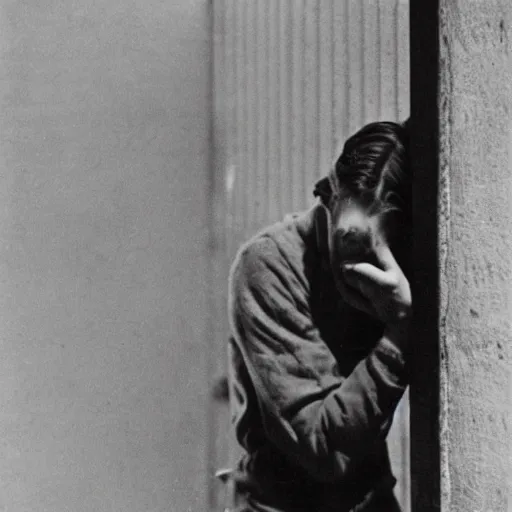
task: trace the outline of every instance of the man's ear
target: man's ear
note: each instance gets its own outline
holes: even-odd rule
[[[332,189],[330,181],[327,176],[316,183],[313,193],[314,196],[319,197],[323,205],[328,208],[332,197]]]

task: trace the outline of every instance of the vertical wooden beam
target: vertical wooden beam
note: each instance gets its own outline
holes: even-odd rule
[[[439,268],[438,257],[439,247],[437,213],[438,209],[439,151],[438,145],[439,131],[438,91],[439,57],[438,30],[439,25],[438,1],[411,0],[410,7],[411,87],[411,117],[410,121],[413,175],[413,214],[415,235],[413,253],[415,275],[412,283],[415,317],[411,348],[410,426],[411,444],[411,491],[413,512],[434,512],[440,509],[440,448],[439,429],[440,425],[439,322]]]

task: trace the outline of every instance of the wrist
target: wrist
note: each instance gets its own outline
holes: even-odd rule
[[[408,367],[404,350],[384,334],[377,344],[369,360],[370,360],[373,368],[378,370],[379,375],[385,378],[387,382],[396,385],[406,385],[408,378]]]
[[[410,322],[409,318],[407,317],[389,324],[385,328],[384,333],[384,337],[388,339],[392,343],[403,350],[406,346],[409,338]]]

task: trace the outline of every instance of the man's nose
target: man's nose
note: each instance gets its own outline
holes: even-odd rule
[[[341,262],[352,261],[364,261],[368,260],[372,253],[373,244],[371,232],[369,228],[363,229],[352,226],[347,229],[339,228],[336,232],[334,238],[334,246],[338,257]]]

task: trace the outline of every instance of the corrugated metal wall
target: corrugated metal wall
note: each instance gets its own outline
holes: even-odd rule
[[[214,47],[213,92],[214,114],[213,120],[214,170],[212,211],[217,229],[213,246],[217,284],[213,297],[214,315],[218,316],[214,334],[214,375],[224,371],[227,332],[225,305],[227,271],[239,245],[259,228],[280,218],[287,212],[304,209],[313,203],[312,188],[315,181],[326,173],[345,139],[367,122],[378,120],[403,120],[409,115],[409,21],[408,0],[232,0],[213,0],[213,27]],[[405,399],[399,408],[390,440],[395,471],[399,480],[398,493],[405,510],[409,510],[408,487],[408,407]],[[226,434],[229,419],[225,406],[212,408],[211,468],[228,460]],[[212,510],[219,510],[219,489],[213,484],[212,489]]]

